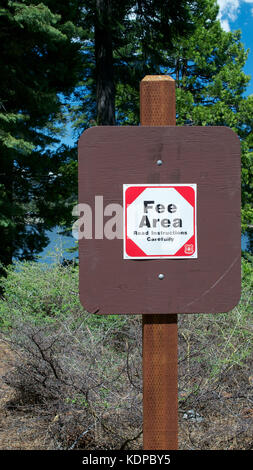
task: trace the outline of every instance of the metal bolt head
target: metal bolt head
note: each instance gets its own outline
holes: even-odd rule
[[[163,275],[165,274],[160,273],[158,276],[159,279],[162,280],[163,280],[165,276]]]
[[[160,166],[161,166],[163,162],[161,162],[163,161],[159,159],[158,161],[157,159],[157,165]]]

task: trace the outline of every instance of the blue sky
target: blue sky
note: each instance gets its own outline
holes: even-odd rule
[[[217,0],[220,8],[219,17],[222,26],[225,31],[234,31],[238,29],[242,30],[242,42],[246,49],[251,49],[244,70],[246,74],[251,75],[251,79],[246,95],[253,94],[253,0]]]

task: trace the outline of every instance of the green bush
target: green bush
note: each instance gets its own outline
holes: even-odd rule
[[[81,319],[79,313],[82,312],[87,326],[93,329],[98,330],[110,327],[115,328],[123,327],[127,320],[127,316],[108,315],[104,316],[89,314],[86,312],[80,303],[79,298],[78,266],[71,263],[65,266],[56,262],[51,264],[23,261],[15,264],[6,268],[6,277],[0,278],[0,287],[2,291],[2,295],[0,301],[0,325],[2,328],[11,327],[15,321],[26,321],[37,325],[42,324],[53,323],[67,317],[72,317],[74,322]]]
[[[78,273],[76,268],[65,268],[59,264],[48,265],[43,263],[29,262],[21,262],[7,268],[6,275],[8,276],[1,279],[1,286],[3,293],[0,303],[0,313],[2,325],[11,325],[15,319],[31,321],[35,323],[48,322],[54,321],[56,317],[68,315],[80,309],[80,306],[77,293],[78,277]]]

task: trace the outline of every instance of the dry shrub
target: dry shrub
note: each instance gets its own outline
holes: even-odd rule
[[[47,420],[48,441],[52,449],[140,449],[142,445],[142,399],[141,316],[96,317],[85,313],[78,302],[78,289],[76,272],[67,267],[62,273],[62,268],[48,271],[44,281],[41,271],[37,277],[46,284],[38,304],[34,304],[36,297],[36,267],[28,265],[21,273],[12,271],[7,280],[5,299],[0,305],[4,325],[11,325],[9,341],[17,356],[15,367],[6,375],[5,380],[15,391],[15,397],[8,406],[14,411],[21,410]],[[241,302],[233,311],[227,314],[179,315],[179,420],[180,424],[179,443],[180,449],[252,449],[253,422],[252,297],[253,274],[252,267],[247,263]],[[45,312],[39,317],[39,305],[47,299],[50,288],[50,315],[46,317]],[[53,279],[57,279],[57,288],[54,288]]]
[[[15,398],[9,404],[12,408],[33,407],[36,412],[47,413],[50,423],[48,431],[54,442],[54,447],[62,449],[75,448],[103,449],[127,448],[129,441],[132,445],[140,435],[142,426],[141,405],[141,385],[140,328],[136,327],[140,321],[136,318],[129,321],[125,329],[121,325],[120,329],[110,327],[94,333],[81,319],[60,321],[52,325],[37,326],[25,323],[16,325],[12,333],[12,345],[18,356],[15,366],[5,377],[5,382],[16,391]]]
[[[180,426],[180,448],[185,449],[252,449],[253,421],[253,401],[252,396],[253,386],[252,327],[251,316],[247,310],[250,303],[250,297],[247,292],[243,292],[241,303],[231,313],[212,315],[179,315],[179,394]]]

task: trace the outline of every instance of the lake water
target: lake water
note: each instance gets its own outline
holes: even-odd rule
[[[57,227],[51,231],[46,233],[50,241],[48,245],[40,254],[38,260],[40,262],[45,262],[49,264],[53,262],[57,259],[61,262],[65,259],[69,260],[78,259],[78,251],[72,252],[68,252],[67,250],[78,246],[77,241],[73,236],[68,236],[60,235],[60,229]],[[241,245],[243,250],[247,249],[248,240],[247,235],[242,235],[242,241]]]
[[[69,249],[77,248],[78,246],[77,240],[72,236],[65,236],[60,234],[61,230],[59,227],[55,227],[52,231],[47,231],[46,234],[49,239],[49,243],[39,255],[38,261],[50,264],[57,260],[62,263],[63,259],[68,260],[78,259],[78,250],[72,252],[68,252],[68,248]]]

